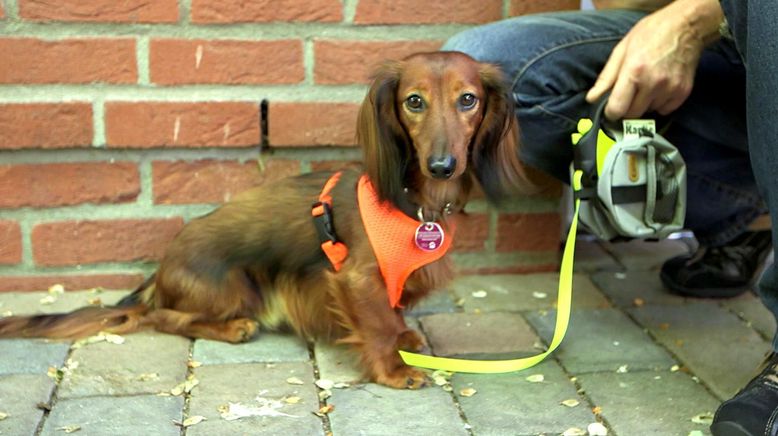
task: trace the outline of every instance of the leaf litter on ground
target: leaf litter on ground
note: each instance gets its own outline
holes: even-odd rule
[[[292,415],[279,411],[287,404],[293,404],[282,400],[276,400],[258,396],[254,398],[258,405],[247,405],[239,403],[230,403],[219,408],[219,411],[223,419],[230,421],[248,417],[260,416],[275,417],[284,417],[299,418],[299,416]]]

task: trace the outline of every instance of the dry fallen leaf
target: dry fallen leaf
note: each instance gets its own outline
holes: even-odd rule
[[[323,406],[315,413],[315,414],[321,417],[332,412],[334,410],[334,406],[330,404]]]
[[[193,377],[178,385],[170,390],[170,393],[174,396],[179,396],[185,393],[189,393],[199,384],[199,380]]]
[[[703,432],[699,430],[694,430],[689,432],[688,436],[703,436]]]
[[[619,373],[627,373],[628,371],[628,365],[624,364],[626,365],[621,365],[617,370],[616,372]]]
[[[329,390],[333,388],[335,384],[332,380],[322,379],[315,381],[316,386],[323,390]]]
[[[186,428],[200,423],[201,422],[208,419],[203,416],[195,415],[196,416],[191,416],[185,419],[182,423],[182,427]]]
[[[138,375],[136,378],[137,381],[141,381],[143,382],[153,380],[155,380],[159,378],[159,374],[157,373],[145,373]]]
[[[63,370],[59,368],[55,367],[51,366],[53,367],[49,367],[47,371],[47,375],[55,381],[55,383],[59,383],[61,381],[64,374]]]
[[[61,431],[63,431],[68,434],[80,431],[81,427],[78,425],[68,425],[70,426],[65,426],[57,428],[56,430]]]
[[[350,384],[345,382],[338,382],[333,385],[333,388],[338,389],[345,389],[350,387]]]
[[[9,415],[7,413],[1,412],[0,413],[0,421],[4,420],[4,419],[8,418]]]
[[[645,304],[645,300],[641,298],[638,297],[633,300],[633,305],[637,307],[641,307]]]
[[[296,377],[290,377],[286,379],[286,381],[288,384],[297,385],[303,385],[304,383],[302,380]]]
[[[187,364],[188,367],[194,369],[194,368],[198,368],[203,365],[201,364],[203,363],[196,361],[189,361]]]
[[[531,375],[525,378],[528,382],[537,383],[543,382],[545,380],[544,375],[540,374],[534,374],[536,375]]]
[[[87,300],[87,302],[89,305],[98,306],[102,305],[102,300],[98,297],[94,298],[92,298]]]
[[[659,325],[659,329],[662,330],[668,330],[670,328],[670,324],[668,323],[660,323]]]
[[[254,399],[260,404],[257,406],[249,406],[238,403],[230,403],[226,405],[219,406],[218,410],[222,418],[228,421],[236,420],[246,417],[256,416],[285,417],[298,418],[298,416],[291,415],[278,411],[285,406],[283,402],[258,396]]]
[[[329,390],[325,389],[318,392],[318,396],[320,401],[323,401],[331,397],[332,396],[332,392]]]
[[[296,396],[292,396],[288,397],[286,397],[282,400],[286,403],[289,404],[297,404],[301,402],[302,400],[300,397]]]
[[[598,415],[602,414],[602,407],[600,406],[596,406],[592,408],[592,413],[596,415]]]
[[[463,307],[466,301],[464,298],[460,298],[455,301],[455,305],[458,307]]]
[[[1,315],[0,313],[0,317],[8,317],[13,316],[13,312],[9,310],[10,311],[4,311]]]
[[[562,435],[565,436],[586,436],[587,434],[586,430],[581,429],[576,427],[572,427],[564,431]]]
[[[536,291],[532,293],[532,296],[537,299],[544,299],[547,297],[547,293],[543,292],[538,292]]]
[[[580,403],[578,400],[574,399],[569,399],[562,401],[560,404],[570,408],[578,406]]]
[[[48,305],[52,304],[57,301],[57,300],[56,296],[52,295],[48,295],[40,299],[40,304],[44,305]]]
[[[680,370],[680,366],[676,364],[677,365],[674,365],[670,368],[671,372],[676,372]]]
[[[49,286],[48,293],[54,295],[60,294],[64,294],[65,290],[64,286],[60,284],[55,284],[50,287]]]
[[[487,292],[484,290],[480,290],[472,292],[472,297],[477,298],[484,298],[487,296]]]
[[[476,389],[472,388],[465,388],[460,390],[459,394],[464,397],[471,397],[477,393]]]
[[[602,424],[598,422],[588,424],[587,429],[589,436],[607,436],[608,432],[607,428]]]
[[[698,424],[711,425],[713,420],[714,415],[710,412],[706,412],[695,416],[691,418],[691,421],[696,424]]]

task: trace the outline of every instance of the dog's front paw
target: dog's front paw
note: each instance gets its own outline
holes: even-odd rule
[[[403,332],[398,336],[397,341],[397,349],[401,350],[406,351],[418,352],[423,350],[426,346],[426,340],[417,331],[409,329]]]
[[[233,320],[228,323],[229,327],[228,342],[237,343],[247,342],[255,336],[259,328],[259,323],[253,320],[245,318],[241,318]]]
[[[406,365],[404,365],[391,372],[377,376],[375,382],[394,388],[403,389],[418,389],[425,386],[430,382],[427,376],[424,372]]]

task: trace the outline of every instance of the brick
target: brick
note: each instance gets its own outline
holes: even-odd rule
[[[193,162],[176,161],[172,162],[154,162],[152,166],[152,174],[154,197],[154,203],[161,204],[220,203],[229,201],[233,196],[253,186],[273,182],[281,178],[301,173],[299,161],[275,159],[266,163],[264,172],[260,173],[257,163],[253,161],[245,163],[230,161],[205,160]]]
[[[19,0],[19,16],[25,20],[42,21],[109,22],[140,23],[175,23],[178,19],[178,5],[176,0],[125,0],[121,1],[107,0],[62,0],[55,2],[44,0]]]
[[[413,53],[438,50],[443,43],[439,41],[353,41],[331,40],[316,40],[314,44],[315,61],[314,74],[315,82],[321,84],[338,84],[367,83],[373,71],[386,60],[399,60]]]
[[[1,2],[0,5],[0,19],[1,19],[5,18],[5,14],[4,7]]]
[[[432,0],[420,2],[413,0],[361,0],[358,4],[354,20],[355,24],[424,24],[447,23],[485,23],[502,19],[502,0]]]
[[[390,388],[370,383],[363,388],[341,389],[334,389],[332,398],[327,401],[335,406],[335,412],[329,415],[332,432],[336,435],[386,435],[390,434],[466,436],[470,434],[449,394],[437,387],[430,387],[414,391]],[[413,404],[414,413],[408,413],[408,404]]]
[[[152,82],[163,85],[186,84],[292,84],[301,82],[305,79],[302,40],[292,40],[258,41],[155,39],[150,42],[150,77]]]
[[[346,169],[350,169],[358,171],[364,170],[361,161],[353,160],[332,160],[330,161],[315,161],[310,163],[311,169],[313,171],[329,171],[333,172]]]
[[[564,10],[579,10],[581,5],[581,0],[510,0],[508,13],[510,17],[521,15],[533,14],[537,13]]]
[[[137,83],[137,65],[135,55],[135,41],[131,39],[105,39],[91,38],[56,40],[52,41],[30,38],[0,38],[0,59],[6,60],[0,64],[0,83],[5,84],[21,83],[25,84],[67,83],[86,84],[96,82],[119,84]]]
[[[87,103],[36,103],[34,104],[0,104],[0,129],[3,133],[0,137],[0,149],[35,148],[57,148],[87,146],[92,143],[93,136],[92,107]]]
[[[58,399],[68,398],[100,396],[121,396],[147,394],[156,394],[170,389],[185,380],[191,342],[184,337],[154,332],[142,332],[125,336],[125,343],[118,345],[106,342],[92,344],[73,350],[69,357],[80,364],[62,379],[58,392]],[[139,375],[154,373],[156,377],[141,381]]]
[[[45,374],[24,374],[0,377],[0,409],[10,417],[0,421],[0,432],[5,435],[33,435],[37,433],[37,428],[42,419],[44,411],[38,408],[37,405],[49,403],[55,387],[54,381]]]
[[[107,203],[124,203],[134,201],[140,193],[139,171],[136,164],[129,162],[82,162],[80,163],[63,163],[0,165],[0,207],[4,208],[65,206],[86,203],[102,204]]]
[[[457,217],[457,228],[454,239],[453,251],[458,252],[468,252],[483,251],[485,248],[485,244],[489,236],[489,216],[486,214],[471,213],[466,215],[461,215]]]
[[[299,22],[341,22],[343,17],[343,6],[341,0],[319,0],[309,1],[287,0],[266,0],[247,2],[243,0],[192,0],[191,9],[192,22],[201,24],[206,23],[272,22],[278,21]]]
[[[39,224],[32,229],[33,259],[38,266],[64,266],[105,262],[146,261],[160,260],[165,247],[183,226],[183,220],[179,218],[137,220],[70,221]]]
[[[114,290],[122,290],[133,289],[143,282],[145,277],[141,274],[90,274],[88,275],[48,275],[26,276],[4,276],[0,277],[0,292],[28,292],[45,290],[49,289],[52,285],[59,284],[63,285],[66,290],[81,290],[99,288]]]
[[[49,342],[38,339],[9,339],[0,341],[0,353],[4,357],[0,362],[0,375],[17,374],[46,374],[50,366],[60,367],[65,361],[70,347],[68,343],[62,342]]]
[[[220,341],[198,339],[194,345],[192,359],[206,365],[238,364],[247,363],[307,362],[310,360],[307,344],[302,339],[289,333],[285,334],[266,332],[261,332],[258,337],[249,342],[238,345]]]
[[[259,104],[236,102],[200,102],[196,103],[172,102],[112,102],[106,104],[105,115],[107,144],[112,147],[146,148],[155,147],[219,147],[252,146],[260,143]]]
[[[496,250],[500,252],[517,251],[557,251],[560,246],[560,216],[555,213],[539,213],[535,214],[515,213],[506,213],[499,216],[498,221]]]
[[[538,311],[549,310],[556,307],[559,276],[559,272],[553,273],[513,274],[471,275],[458,276],[450,286],[458,299],[463,299],[463,307],[466,312],[521,311]],[[594,285],[586,274],[573,274],[573,308],[601,308],[610,306],[607,301]],[[486,291],[486,296],[481,298],[473,297],[473,293],[480,290]],[[539,298],[536,293],[544,293],[545,297]]]
[[[595,419],[584,399],[576,395],[576,388],[567,375],[553,359],[548,359],[537,366],[520,372],[501,374],[471,374],[457,373],[451,379],[454,392],[458,393],[464,388],[473,388],[478,392],[472,397],[457,396],[458,403],[472,428],[473,435],[559,435],[572,427],[584,428]],[[569,408],[559,404],[564,399],[578,399],[582,404],[577,407]],[[543,374],[545,381],[541,383],[535,383],[525,380],[529,375]]]
[[[350,103],[281,103],[271,102],[268,113],[269,141],[271,146],[311,146],[334,145],[355,145],[355,129],[359,105]]]
[[[22,256],[22,240],[21,229],[19,223],[15,221],[5,220],[0,220],[0,265],[17,264],[21,262]]]
[[[43,436],[58,436],[64,434],[63,429],[78,423],[81,434],[102,435],[132,435],[140,433],[161,436],[179,436],[182,429],[173,423],[182,421],[183,397],[167,397],[155,395],[119,397],[96,397],[60,400],[49,415],[40,433]]]
[[[192,392],[189,402],[188,414],[204,416],[207,420],[186,429],[186,434],[190,436],[207,436],[223,434],[246,435],[251,434],[324,436],[321,422],[313,413],[319,410],[319,403],[314,382],[312,365],[307,362],[285,362],[272,364],[255,364],[251,363],[220,365],[204,365],[194,370],[194,375],[201,382]],[[219,414],[220,406],[230,403],[239,403],[246,407],[259,407],[266,399],[278,400],[294,396],[300,399],[293,404],[282,401],[278,408],[265,407],[272,410],[294,416],[294,418],[280,416],[272,417],[252,417],[226,422]],[[286,382],[288,377],[296,377],[302,381],[303,385],[293,385]]]

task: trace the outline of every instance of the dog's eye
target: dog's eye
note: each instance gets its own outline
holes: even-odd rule
[[[423,110],[424,106],[424,100],[418,95],[414,94],[409,96],[406,100],[405,104],[411,111],[415,112],[419,112]]]
[[[471,109],[474,107],[477,101],[477,97],[470,93],[466,93],[461,95],[459,99],[459,104],[461,108],[466,110]]]

